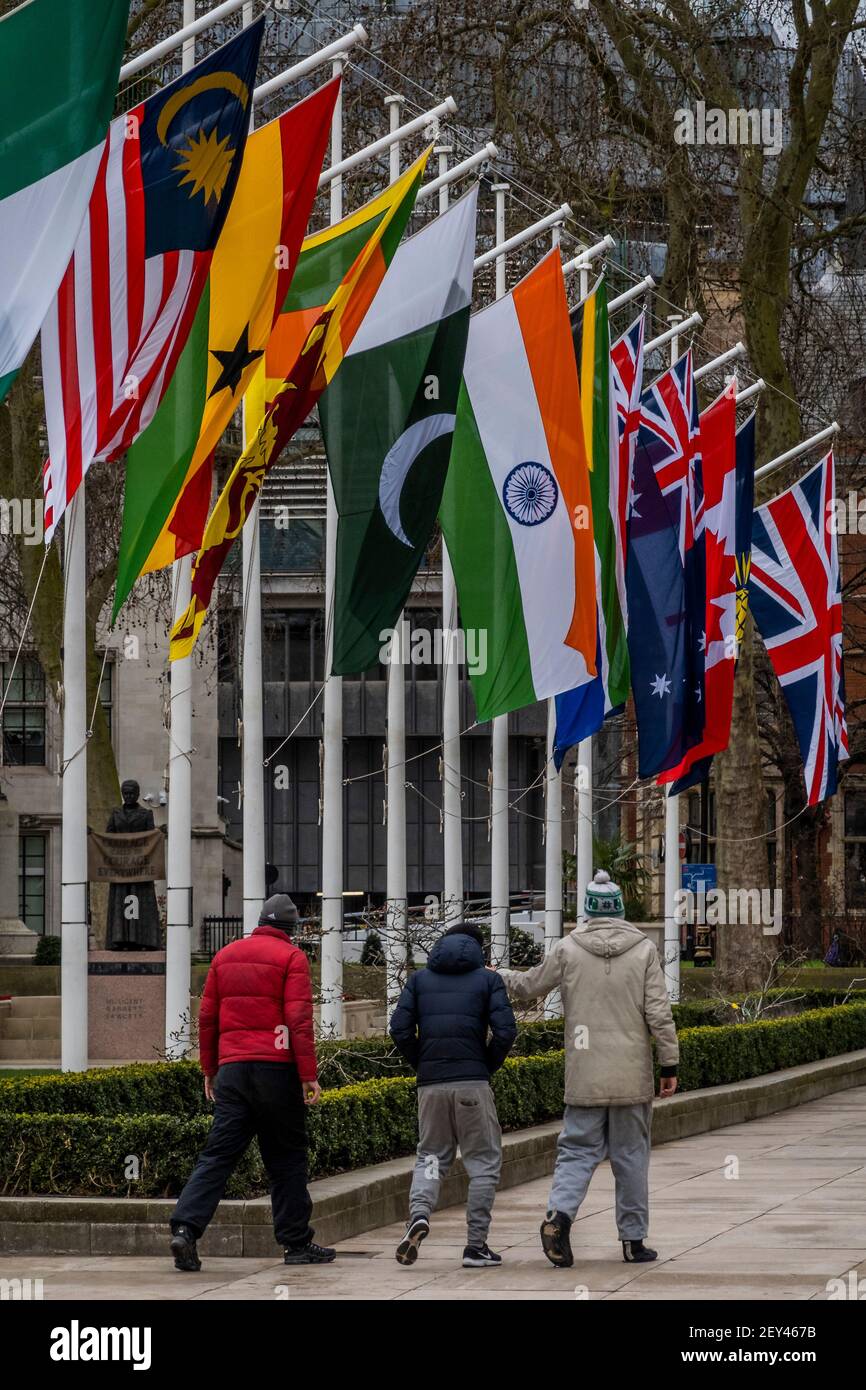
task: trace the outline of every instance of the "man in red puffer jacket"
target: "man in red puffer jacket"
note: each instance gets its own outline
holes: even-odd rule
[[[177,1270],[195,1271],[201,1268],[196,1242],[202,1236],[224,1194],[227,1181],[254,1137],[258,1139],[262,1160],[269,1177],[276,1240],[284,1247],[286,1264],[329,1263],[337,1252],[314,1244],[310,1223],[312,1204],[307,1190],[305,1104],[314,1104],[320,1099],[313,1029],[313,1005],[309,967],[305,953],[291,943],[289,932],[297,925],[298,912],[289,896],[279,893],[265,901],[257,928],[250,936],[232,942],[215,955],[208,974],[199,1017],[200,1053],[206,1099],[215,1101],[216,1110],[210,1135],[171,1217],[171,1248]]]

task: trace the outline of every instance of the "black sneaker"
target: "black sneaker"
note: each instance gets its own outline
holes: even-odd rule
[[[201,1268],[201,1262],[197,1250],[196,1239],[192,1231],[188,1226],[181,1224],[173,1231],[170,1243],[170,1247],[174,1260],[175,1269],[182,1272],[198,1272]]]
[[[628,1240],[622,1241],[623,1259],[627,1262],[652,1262],[658,1258],[658,1252],[646,1246],[642,1240]]]
[[[502,1264],[502,1256],[490,1250],[486,1243],[480,1247],[466,1246],[463,1252],[462,1264],[464,1268],[477,1268],[496,1267]]]
[[[412,1265],[417,1259],[420,1245],[429,1233],[430,1226],[426,1216],[418,1216],[409,1220],[406,1231],[394,1254],[399,1264],[406,1266]]]
[[[324,1264],[332,1262],[336,1259],[336,1249],[320,1246],[311,1240],[303,1245],[298,1247],[286,1248],[284,1252],[284,1264],[291,1265]]]
[[[553,1210],[548,1212],[540,1228],[542,1245],[545,1255],[552,1264],[558,1267],[571,1267],[574,1262],[570,1241],[571,1218],[560,1212]]]

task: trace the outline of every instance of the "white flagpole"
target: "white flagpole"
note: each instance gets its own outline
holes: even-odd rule
[[[407,895],[405,689],[405,660],[408,654],[408,624],[401,611],[392,637],[387,677],[386,779],[387,791],[386,882],[386,912],[384,950],[386,963],[386,1017],[390,1018],[399,997],[406,960],[406,935],[408,926]],[[392,95],[384,99],[389,111],[390,130],[393,135],[399,130],[402,96]],[[395,139],[389,149],[390,181],[395,182],[400,177],[401,147],[399,139]],[[388,408],[394,409],[393,391]]]
[[[343,964],[342,941],[343,909],[343,718],[341,677],[332,675],[337,513],[333,488],[328,474],[327,488],[325,579],[325,680],[323,700],[322,833],[322,929],[320,955],[321,967],[321,1032],[323,1036],[343,1036]],[[343,91],[338,94],[332,118],[331,149],[332,166],[342,165],[343,133]],[[342,176],[330,180],[330,221],[333,226],[342,219],[343,212]],[[344,59],[336,57],[333,66],[334,76],[342,73]]]
[[[508,714],[495,717],[492,728],[492,755],[490,805],[491,827],[491,965],[506,967],[509,963],[510,898]],[[500,183],[492,186],[496,200],[496,245],[503,248],[499,254],[476,258],[475,265],[495,258],[496,298],[500,299],[507,293],[505,248],[509,245],[505,238],[506,212],[505,200],[509,185]]]
[[[545,905],[544,950],[547,955],[561,938],[563,922],[562,901],[563,880],[562,867],[562,773],[555,767],[554,754],[556,723],[556,698],[549,698],[547,702],[547,725],[545,783]],[[559,1017],[562,1012],[561,997],[558,990],[547,996],[544,1007],[545,1017]],[[552,230],[552,246],[560,246],[561,228],[558,223]],[[600,253],[606,248],[607,237],[604,244],[591,250]]]
[[[444,536],[442,542],[443,706],[442,786],[443,808],[443,900],[441,918],[445,928],[462,921],[464,909],[464,887],[463,878],[460,719],[460,668],[458,662],[458,610],[455,578]],[[451,147],[441,146],[437,149],[439,170],[437,178],[440,216],[447,210],[450,200],[450,184],[448,180],[448,160]]]
[[[664,971],[670,1002],[678,1002],[680,998],[680,928],[676,912],[676,895],[680,886],[680,868],[679,851],[680,821],[679,796],[666,795],[665,801],[664,925]],[[681,315],[668,318],[672,326],[667,335],[659,335],[670,342],[670,365],[678,361],[680,334],[690,321],[681,322]]]
[[[63,635],[63,738],[61,872],[61,1065],[63,1072],[87,1070],[88,1063],[88,933],[87,910],[87,843],[86,576],[86,521],[85,482],[83,478],[66,513],[64,541],[65,557]]]
[[[249,936],[257,927],[266,892],[265,867],[264,761],[260,517],[261,492],[242,531],[242,699],[243,933]],[[242,446],[245,450],[249,442],[247,398],[242,401]],[[253,7],[246,3],[243,13],[244,26],[252,22]],[[254,125],[254,112],[250,113],[250,130]]]
[[[791,449],[757,469],[754,476],[757,481],[765,477],[779,468],[797,459],[818,445],[832,439],[840,430],[840,424],[834,420],[831,424]],[[738,395],[738,402],[746,397],[746,391]]]
[[[187,1055],[190,1044],[191,894],[192,875],[191,856],[191,722],[192,716],[191,679],[192,657],[188,656],[169,663],[170,702],[168,823],[167,829],[166,900],[165,1025],[165,1053],[170,1060]],[[175,561],[173,566],[174,622],[185,612],[191,597],[192,554]],[[182,70],[188,72],[195,62],[195,35],[182,46]],[[184,28],[188,29],[195,19],[195,0],[184,0]]]
[[[586,889],[593,876],[594,780],[593,755],[593,742],[591,736],[579,742],[574,774],[577,781],[577,793],[575,799],[577,821],[575,841],[576,845],[575,864],[576,890],[576,916],[579,921],[583,915]],[[589,293],[589,267],[581,265],[579,269],[581,300]]]

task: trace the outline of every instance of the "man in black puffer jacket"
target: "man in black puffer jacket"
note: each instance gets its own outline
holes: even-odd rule
[[[464,1268],[497,1266],[502,1260],[486,1244],[501,1166],[501,1133],[489,1077],[502,1065],[518,1034],[514,1017],[501,977],[485,968],[481,932],[473,926],[456,925],[448,930],[431,951],[426,968],[410,975],[390,1022],[391,1038],[418,1075],[419,1142],[410,1196],[410,1218],[395,1257],[404,1266],[415,1262],[439,1196],[440,1184],[452,1165],[458,1147],[470,1180],[467,1202],[467,1244],[463,1256]]]

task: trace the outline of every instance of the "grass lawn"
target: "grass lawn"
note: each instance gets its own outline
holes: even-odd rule
[[[20,1067],[18,1068],[0,1068],[0,1079],[28,1077],[34,1076],[54,1074],[59,1074],[60,1068],[36,1068]]]

